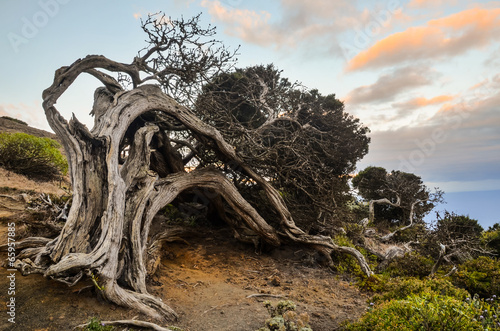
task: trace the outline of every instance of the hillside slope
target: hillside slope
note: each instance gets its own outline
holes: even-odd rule
[[[0,117],[0,132],[4,132],[11,133],[20,132],[30,134],[39,137],[45,137],[50,138],[55,140],[59,140],[57,136],[53,133],[43,130],[31,127],[32,126],[25,125],[4,117]]]

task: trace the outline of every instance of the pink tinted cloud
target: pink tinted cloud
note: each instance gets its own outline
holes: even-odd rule
[[[380,76],[375,83],[358,87],[350,91],[345,98],[345,103],[352,104],[375,103],[394,100],[393,99],[398,95],[409,90],[423,86],[432,84],[437,74],[433,69],[423,66],[409,66],[400,68]]]
[[[486,46],[500,39],[500,8],[486,9],[476,7],[442,18],[429,21],[425,26],[411,27],[401,32],[395,33],[377,42],[370,48],[361,52],[349,61],[346,70],[351,71],[388,66],[408,61],[440,58],[459,55],[471,49],[475,49]]]
[[[47,130],[51,130],[49,126],[45,117],[44,112],[41,106],[38,102],[34,102],[30,104],[21,103],[17,104],[0,104],[0,116],[8,116],[14,118],[19,119],[27,123],[31,126],[42,129]]]
[[[272,17],[271,13],[264,11],[258,11],[241,8],[229,8],[217,0],[202,0],[201,5],[207,9],[212,18],[220,22],[226,27],[225,32],[247,42],[262,46],[293,47],[304,42],[308,44],[322,42],[325,47],[324,41],[326,37],[329,41],[328,49],[332,48],[332,40],[336,40],[338,33],[352,28],[356,24],[372,19],[367,13],[362,13],[348,0],[331,1],[317,0],[306,1],[300,0],[280,0],[281,10],[280,17]]]
[[[240,38],[246,41],[264,45],[268,45],[274,42],[275,36],[275,32],[272,31],[268,22],[271,16],[271,14],[265,11],[258,12],[250,10],[233,8],[229,9],[223,5],[218,1],[203,0],[201,3],[202,6],[207,8],[210,15],[215,19],[224,23],[226,26],[225,32],[229,34]]]
[[[458,0],[411,0],[408,5],[409,7],[414,8],[435,7],[447,4],[449,5],[453,5],[457,4]]]
[[[406,105],[416,107],[423,107],[431,105],[442,104],[442,103],[450,101],[454,99],[454,96],[448,95],[440,95],[435,97],[428,99],[424,97],[420,97],[412,99],[404,103],[404,105]]]

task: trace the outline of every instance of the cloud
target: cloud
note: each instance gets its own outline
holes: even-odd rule
[[[377,42],[370,48],[357,54],[347,65],[347,70],[351,71],[370,68],[378,68],[416,60],[447,58],[461,54],[471,49],[477,49],[488,45],[495,41],[500,39],[500,8],[486,9],[476,7],[442,18],[429,21],[425,26],[410,27],[404,31],[393,34]]]
[[[380,76],[374,84],[358,87],[349,92],[344,101],[349,104],[361,104],[371,102],[376,102],[391,101],[399,94],[407,91],[413,88],[431,84],[434,81],[437,74],[428,67],[422,66],[409,66],[394,70],[387,74]]]
[[[466,95],[467,99],[457,99],[447,105],[447,111],[439,111],[420,126],[409,126],[390,131],[376,131],[371,134],[372,141],[370,147],[370,152],[360,164],[360,169],[370,165],[378,165],[391,170],[396,169],[414,173],[423,177],[424,181],[435,182],[474,182],[474,190],[492,189],[491,185],[486,185],[488,181],[500,182],[500,172],[498,168],[500,161],[500,101],[500,84],[491,79],[486,87],[479,88],[488,90],[490,94],[478,94]],[[464,183],[463,191],[472,189]]]
[[[321,45],[317,49],[325,51],[340,51],[337,40],[338,33],[347,30],[351,30],[354,25],[362,23],[366,20],[371,19],[369,14],[366,10],[360,14],[359,10],[348,0],[336,1],[313,0],[305,2],[301,0],[280,0],[281,9],[280,15],[273,17],[270,12],[227,7],[218,0],[202,0],[201,5],[206,8],[211,16],[225,26],[225,33],[239,38],[246,42],[266,47],[273,46],[277,48],[295,48],[298,44]]]
[[[500,48],[498,48],[490,54],[489,58],[485,60],[484,65],[487,67],[500,67]]]
[[[500,190],[500,179],[487,179],[489,180],[469,181],[457,181],[435,182],[428,182],[425,184],[429,187],[437,187],[447,193],[460,192],[490,191],[493,190]]]
[[[456,0],[411,0],[408,5],[411,9],[412,8],[436,7],[439,6],[446,4],[451,5],[456,5],[458,1]]]
[[[430,99],[424,98],[425,97],[416,98],[410,101],[410,102],[416,106],[425,106],[443,103],[447,101],[451,101],[454,97],[449,95],[440,95],[442,96],[437,96]]]
[[[0,116],[8,116],[14,118],[19,119],[29,124],[30,126],[50,131],[52,132],[49,126],[45,117],[44,112],[39,102],[34,102],[30,104],[21,103],[17,104],[0,104]]]
[[[441,95],[428,99],[424,97],[419,97],[411,99],[407,101],[392,104],[392,108],[393,107],[398,109],[398,114],[402,114],[403,112],[407,112],[411,110],[416,109],[422,108],[427,106],[436,105],[451,101],[455,98],[455,96],[447,95]]]
[[[222,22],[227,26],[225,32],[230,35],[238,37],[248,42],[254,43],[266,46],[274,42],[277,32],[272,30],[270,25],[268,22],[271,16],[270,12],[262,11],[258,12],[245,9],[232,8],[228,8],[220,3],[219,1],[213,1],[203,0],[201,3],[202,6],[207,8],[210,15],[217,20]]]

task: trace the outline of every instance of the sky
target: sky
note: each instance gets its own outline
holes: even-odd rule
[[[355,1],[350,0],[114,0],[1,0],[0,5],[0,115],[19,118],[38,128],[50,130],[41,107],[41,92],[51,85],[55,70],[89,54],[101,54],[116,61],[130,63],[139,50],[146,46],[140,24],[149,14],[161,11],[173,18],[189,18],[201,12],[201,24],[217,26],[217,38],[233,50],[239,46],[238,67],[274,63],[292,81],[297,81],[324,94],[334,94],[345,103],[346,110],[371,129],[370,152],[357,166],[360,170],[370,165],[419,174],[429,188],[438,187],[445,192],[446,204],[436,209],[452,211],[477,219],[486,228],[500,220],[497,210],[500,200],[500,1],[420,0]],[[82,76],[58,102],[58,108],[66,119],[74,115],[91,128],[93,121],[89,114],[93,99],[93,92],[99,85],[93,78]]]

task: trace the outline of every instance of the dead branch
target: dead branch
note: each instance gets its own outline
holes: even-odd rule
[[[100,321],[101,325],[106,326],[106,325],[113,326],[128,326],[137,327],[154,330],[157,331],[173,331],[172,329],[163,327],[157,324],[155,324],[150,322],[134,320],[118,320],[116,321]],[[82,329],[86,327],[90,324],[90,322],[88,323],[82,324],[77,326],[73,328],[73,330],[78,328]]]

